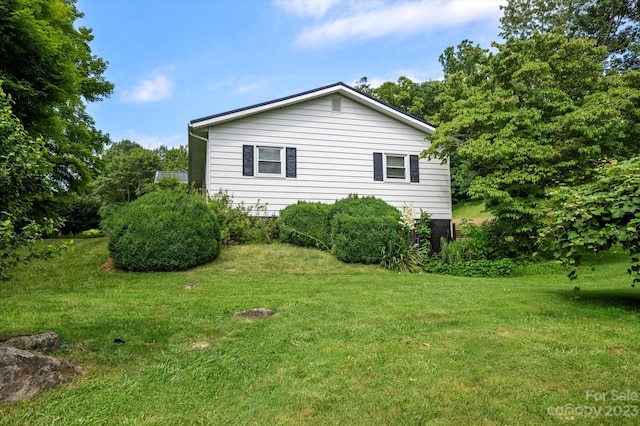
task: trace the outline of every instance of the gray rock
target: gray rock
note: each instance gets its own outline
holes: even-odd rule
[[[46,389],[51,389],[62,383],[68,382],[80,375],[79,369],[67,360],[52,357],[34,353],[12,347],[0,347],[0,403],[13,402],[31,397]]]
[[[54,332],[47,332],[28,336],[19,336],[0,342],[0,347],[12,347],[25,350],[42,351],[40,352],[58,350],[63,343],[58,334]]]
[[[275,312],[271,310],[264,308],[256,308],[234,313],[234,316],[249,318],[262,318],[272,316]]]

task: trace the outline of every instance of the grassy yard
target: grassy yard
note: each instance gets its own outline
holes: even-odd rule
[[[462,221],[465,220],[471,223],[478,224],[492,218],[491,213],[485,210],[484,203],[480,202],[471,201],[455,205],[452,212],[453,216],[453,221],[458,228]]]
[[[372,266],[344,265],[325,252],[278,244],[241,246],[224,249],[219,260],[183,273],[127,273],[99,270],[107,258],[105,239],[76,241],[76,250],[50,262],[36,262],[20,267],[14,279],[0,284],[0,337],[54,330],[71,346],[55,354],[81,366],[83,373],[77,381],[27,401],[0,406],[0,425],[102,424],[215,425],[268,424],[355,425],[484,424],[637,424],[640,400],[621,401],[622,390],[640,393],[639,332],[640,289],[631,289],[625,255],[611,253],[581,271],[577,296],[564,271],[554,267],[523,270],[518,276],[498,279],[463,278],[422,274],[398,274]],[[235,311],[264,307],[276,310],[276,315],[259,321],[233,317]],[[557,414],[568,405],[584,411],[586,406],[602,409],[597,419],[578,414],[573,422]],[[113,344],[115,338],[126,340],[126,344]]]

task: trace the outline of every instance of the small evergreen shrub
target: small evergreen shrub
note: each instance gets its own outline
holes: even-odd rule
[[[109,235],[108,249],[115,266],[120,269],[135,271],[164,271],[181,270],[208,262],[218,257],[220,250],[220,230],[217,219],[200,196],[189,194],[183,191],[164,190],[147,194],[114,212],[104,224]]]
[[[293,244],[304,247],[317,247],[325,249],[330,249],[330,232],[328,220],[328,215],[331,205],[328,204],[300,201],[296,204],[290,205],[281,211],[277,223],[280,241]]]
[[[343,262],[371,264],[380,263],[383,259],[385,247],[395,247],[399,239],[401,230],[400,219],[400,213],[397,209],[383,201],[374,197],[364,197],[360,198],[356,195],[351,195],[346,198],[338,201],[330,208],[329,215],[332,249],[337,258]]]
[[[394,207],[382,200],[371,196],[360,197],[356,194],[350,194],[349,196],[335,202],[329,210],[328,219],[330,223],[335,215],[342,213],[355,216],[382,216],[391,215],[396,216],[398,222],[400,219],[400,212]]]

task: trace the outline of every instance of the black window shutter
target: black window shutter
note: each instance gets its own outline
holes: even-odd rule
[[[374,169],[374,181],[383,181],[383,160],[382,153],[375,153],[374,151],[373,155]]]
[[[297,178],[297,155],[296,148],[292,148],[286,147],[286,177],[291,178]]]
[[[419,159],[418,155],[410,155],[409,161],[410,165],[410,181],[413,182],[419,182]]]
[[[243,145],[243,176],[254,176],[254,147],[251,145]]]

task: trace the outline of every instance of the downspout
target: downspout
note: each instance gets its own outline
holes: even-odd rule
[[[205,142],[208,142],[208,139],[201,136],[197,135],[190,131],[189,134],[189,135],[193,137],[201,140]]]
[[[206,154],[206,148],[208,144],[208,139],[198,135],[191,131],[191,127],[189,125],[189,136],[202,141],[205,143],[205,156]],[[202,178],[200,184],[201,188],[205,191],[206,185],[206,174],[203,169]],[[205,159],[204,168],[206,168],[206,161]]]

